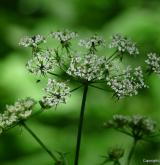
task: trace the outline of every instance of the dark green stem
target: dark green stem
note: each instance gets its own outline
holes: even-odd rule
[[[82,133],[83,123],[85,108],[86,101],[88,89],[88,85],[85,85],[84,88],[83,96],[81,106],[81,110],[79,120],[78,132],[77,137],[76,151],[75,156],[74,165],[78,165],[79,157],[80,147],[81,143],[81,139]]]
[[[111,90],[106,89],[93,85],[88,85],[91,87],[105,91],[112,92]]]
[[[130,165],[131,160],[135,150],[136,146],[138,140],[135,138],[133,142],[132,146],[127,159],[127,165]]]
[[[70,92],[73,92],[81,88],[82,86],[83,85],[80,86],[76,88],[71,90]]]
[[[48,73],[57,77],[61,77],[61,76],[55,73],[49,72]]]
[[[112,56],[113,58],[118,51],[116,50],[111,56],[107,58],[107,61],[108,63],[111,58],[112,60]]]
[[[57,160],[56,156],[53,155],[53,154],[44,144],[38,137],[26,124],[27,123],[21,122],[21,124],[32,136],[40,145],[48,154],[55,162],[58,162],[58,158]]]

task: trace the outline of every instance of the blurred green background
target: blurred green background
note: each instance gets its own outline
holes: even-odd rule
[[[66,28],[78,32],[83,36],[88,36],[89,34],[100,33],[106,41],[109,41],[111,34],[120,33],[127,35],[133,39],[138,43],[141,53],[136,59],[128,59],[131,64],[141,65],[146,57],[147,52],[160,52],[160,0],[154,0],[150,1],[142,0],[58,0],[1,0],[0,3],[0,108],[2,112],[6,104],[12,104],[18,98],[29,96],[39,99],[42,93],[43,83],[36,84],[36,78],[28,73],[25,68],[25,63],[32,53],[28,50],[22,49],[18,46],[19,39],[25,35],[43,34],[45,35],[52,31]],[[156,75],[151,75],[148,82],[150,88],[142,92],[137,96],[117,101],[108,93],[94,89],[89,89],[89,96],[87,100],[87,109],[85,119],[80,158],[80,165],[97,165],[103,161],[101,156],[106,154],[108,148],[114,146],[124,147],[126,154],[132,142],[131,138],[112,130],[107,130],[103,128],[102,124],[116,113],[127,114],[140,114],[149,116],[160,122],[160,77]],[[60,106],[57,110],[49,110],[34,118],[29,119],[28,124],[43,141],[53,151],[59,151],[68,152],[69,165],[73,165],[77,128],[77,124],[82,95],[82,91],[78,89],[69,100],[68,104]],[[30,135],[23,129],[19,127],[14,128],[0,136],[0,165],[53,165],[52,160]],[[143,142],[138,144],[132,165],[143,165],[142,158],[160,159],[160,148],[159,137],[152,143],[147,143]]]

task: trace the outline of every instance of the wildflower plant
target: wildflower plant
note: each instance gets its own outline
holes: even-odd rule
[[[139,141],[143,140],[147,141],[147,139],[154,136],[158,134],[158,132],[159,132],[157,127],[157,123],[150,118],[149,118],[145,116],[137,115],[129,116],[119,115],[117,114],[113,116],[113,118],[106,123],[105,124],[106,127],[109,128],[113,128],[118,131],[130,136],[133,138],[133,143],[130,152],[129,152],[127,161],[126,165],[129,165],[131,161],[131,159],[134,153],[136,146]]]
[[[78,165],[81,142],[84,115],[87,97],[89,88],[97,88],[111,93],[115,98],[120,99],[130,96],[138,95],[140,89],[141,90],[148,87],[145,82],[145,78],[143,70],[141,66],[134,67],[123,65],[123,59],[127,54],[132,56],[140,54],[135,42],[119,34],[114,35],[111,42],[107,48],[104,38],[97,35],[93,35],[87,39],[79,39],[78,33],[67,30],[61,31],[53,32],[46,36],[38,35],[30,37],[27,36],[20,40],[19,46],[26,48],[31,48],[32,56],[26,64],[26,69],[40,79],[43,77],[48,78],[48,82],[43,90],[44,94],[42,98],[38,101],[42,109],[48,109],[57,108],[60,103],[65,104],[73,92],[83,87],[83,93],[80,112],[77,136],[74,165]],[[27,100],[19,101],[13,106],[7,106],[7,112],[5,112],[0,117],[0,128],[1,132],[14,123],[20,123],[35,139],[49,155],[53,158],[55,165],[68,165],[64,154],[60,153],[58,156],[50,151],[28,126],[25,122],[26,118],[30,116],[31,110],[35,103],[33,100],[28,98]],[[129,117],[117,116],[108,124],[113,127],[123,131],[128,134],[132,133],[127,131],[135,129],[135,133],[140,133],[135,135],[138,140],[146,136],[154,130],[155,126],[152,122],[145,118]],[[121,148],[112,150],[108,153],[107,160],[112,161],[116,165],[120,165],[119,159],[123,156],[124,152]],[[48,48],[45,44],[49,41],[47,40],[53,40],[57,41],[58,45],[57,47]],[[99,50],[103,49],[112,49],[113,53],[109,55],[107,54],[100,55]],[[150,56],[146,63],[150,65],[150,69],[156,70],[153,66],[160,62],[152,64],[153,57]],[[68,85],[73,82],[76,83],[77,87],[73,89]],[[123,69],[117,69],[117,64],[121,65]],[[105,88],[98,87],[99,83],[103,84]],[[73,42],[76,46],[77,50],[74,50]],[[140,122],[144,126],[138,127]],[[60,70],[62,74],[58,74]],[[7,127],[8,120],[10,121]],[[7,115],[8,119],[5,119]]]

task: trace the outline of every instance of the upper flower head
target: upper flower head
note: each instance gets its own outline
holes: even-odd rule
[[[107,64],[106,59],[105,57],[98,57],[97,55],[89,54],[90,55],[82,56],[76,56],[71,59],[70,65],[67,71],[68,74],[74,77],[78,77],[84,80],[90,81],[97,80],[105,79],[106,75],[107,74],[108,74],[109,65]]]
[[[53,32],[49,35],[52,35],[50,36],[58,40],[58,42],[59,40],[62,46],[62,48],[65,48],[68,54],[70,52],[71,40],[72,39],[78,36],[79,35],[75,32],[71,32],[68,30],[63,31],[61,32],[62,31]]]
[[[110,45],[108,46],[111,48],[116,48],[117,50],[118,51],[122,53],[127,53],[131,55],[135,55],[140,53],[139,52],[136,46],[136,44],[129,39],[119,34],[114,35],[112,37],[112,41]]]
[[[84,47],[90,50],[90,53],[95,53],[97,47],[99,46],[103,46],[105,43],[105,41],[99,36],[95,35],[91,37],[86,40],[81,40],[79,41],[79,45]]]
[[[26,36],[20,40],[19,45],[23,47],[36,47],[40,44],[46,42],[45,37],[41,35],[36,35],[32,37]]]
[[[31,58],[33,59],[31,59],[27,62],[26,67],[28,70],[28,71],[37,75],[44,75],[48,73],[48,72],[52,72],[54,69],[56,65],[57,67],[56,61],[53,56],[52,51],[48,50],[46,50],[42,52],[38,52]]]
[[[60,103],[66,103],[66,100],[69,95],[70,97],[70,89],[66,84],[61,82],[57,82],[56,80],[49,79],[46,88],[44,88],[45,93],[46,93],[43,97],[41,103],[44,107],[50,107],[48,108],[55,106],[56,106]]]
[[[78,36],[79,35],[75,32],[72,32],[68,30],[64,30],[66,31],[62,31],[52,32],[51,35],[52,37],[60,41],[61,41],[65,42],[70,40]]]

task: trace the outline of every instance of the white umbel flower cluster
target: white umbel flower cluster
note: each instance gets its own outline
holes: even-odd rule
[[[112,37],[112,41],[109,46],[109,48],[113,48],[118,49],[116,50],[122,53],[127,53],[131,55],[134,55],[139,54],[139,51],[137,47],[136,48],[136,43],[135,43],[129,39],[119,34],[114,35]]]
[[[37,103],[34,100],[34,99],[28,97],[28,98],[16,101],[14,105],[8,105],[6,106],[6,110],[2,113],[0,115],[0,133],[1,133],[5,130],[9,128],[20,121],[25,119],[29,117],[31,115],[33,106]]]
[[[50,72],[54,71],[54,69],[57,64],[56,65],[56,60],[54,58],[51,50],[46,50],[42,52],[36,52],[32,58],[32,59],[29,60],[26,65],[27,70],[32,73],[36,75],[43,75],[43,76]]]
[[[20,40],[19,45],[23,47],[37,47],[39,44],[47,42],[46,41],[46,40],[44,36],[37,34],[39,35],[36,35],[32,37],[26,36]]]
[[[158,54],[154,53],[149,53],[148,56],[147,60],[144,61],[148,64],[149,68],[148,68],[150,72],[154,72],[158,74],[160,74],[160,56]]]
[[[44,88],[45,93],[45,97],[44,95],[41,102],[42,103],[44,107],[48,107],[49,108],[55,106],[56,106],[61,103],[66,103],[67,98],[70,96],[70,89],[66,84],[61,82],[57,82],[56,80],[49,79],[46,88]]]
[[[109,65],[105,57],[98,57],[97,55],[89,54],[90,55],[82,56],[77,56],[72,58],[70,64],[70,65],[67,71],[68,74],[74,77],[76,77],[84,80],[91,81],[105,79],[105,78],[108,73],[109,69]]]
[[[81,46],[85,47],[85,48],[90,50],[92,52],[93,50],[93,53],[95,49],[96,51],[96,47],[100,46],[104,46],[105,44],[105,42],[102,38],[102,37],[95,35],[85,40],[80,40],[79,42],[79,46]]]
[[[122,98],[126,96],[130,96],[137,95],[139,89],[145,88],[147,87],[144,82],[144,79],[142,70],[140,66],[138,67],[133,69],[130,67],[129,67],[125,70],[124,70],[122,75],[110,77],[107,77],[107,85],[111,87],[111,88],[114,92],[114,95],[118,98]]]
[[[50,36],[62,42],[65,42],[70,40],[78,36],[79,35],[75,32],[71,32],[68,30],[64,30],[66,31],[61,31],[53,32],[49,35],[52,35]]]
[[[134,136],[144,136],[152,134],[156,132],[156,122],[145,116],[137,115],[130,116],[118,115],[114,115],[112,120],[109,120],[107,124],[108,127],[111,127],[122,130],[123,131],[133,135]]]

